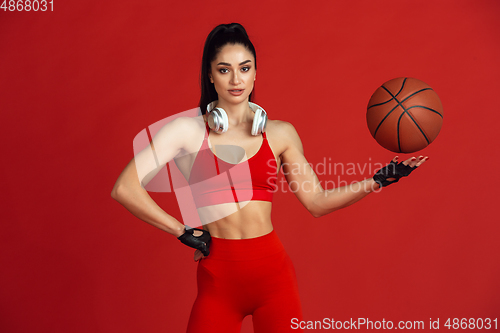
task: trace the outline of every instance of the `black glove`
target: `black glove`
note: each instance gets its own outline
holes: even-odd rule
[[[405,177],[409,175],[413,170],[417,168],[417,166],[412,167],[408,165],[404,165],[402,162],[396,163],[398,162],[391,161],[389,164],[377,171],[373,178],[380,186],[380,187],[384,187],[394,183],[398,182],[401,177]],[[395,178],[392,180],[387,180],[390,178]]]
[[[209,256],[209,248],[211,241],[211,237],[208,231],[202,229],[192,228],[185,226],[185,233],[177,238],[184,244],[190,247],[200,250],[204,256]],[[198,236],[194,236],[194,230],[202,231],[202,235]]]

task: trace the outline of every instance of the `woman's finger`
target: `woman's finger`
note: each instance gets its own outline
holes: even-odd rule
[[[204,258],[204,256],[200,250],[196,250],[194,254],[194,261],[197,261],[203,258]]]
[[[408,159],[403,162],[402,164],[406,166],[407,165],[413,166],[416,163],[414,163],[417,159],[416,157],[412,157]]]
[[[428,156],[422,157],[424,156],[420,156],[423,158],[419,159],[419,160],[416,164],[415,166],[417,167],[419,166],[428,160],[429,158]]]

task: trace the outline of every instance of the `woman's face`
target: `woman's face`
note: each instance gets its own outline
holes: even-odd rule
[[[252,54],[245,47],[240,44],[227,44],[222,49],[211,64],[211,72],[209,76],[218,94],[219,103],[222,100],[231,103],[239,103],[248,99],[251,92],[252,92],[256,75],[255,64],[255,60]]]

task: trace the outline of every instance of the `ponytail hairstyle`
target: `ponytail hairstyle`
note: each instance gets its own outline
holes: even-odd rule
[[[211,64],[222,49],[222,48],[228,44],[239,44],[243,46],[254,56],[255,62],[255,69],[257,69],[257,62],[255,49],[246,32],[246,31],[242,25],[238,23],[233,23],[229,24],[220,24],[211,31],[205,42],[202,60],[200,79],[201,95],[199,106],[203,116],[206,112],[207,105],[211,102],[218,99],[218,95],[213,84],[210,82],[209,75],[211,68]],[[249,96],[249,101],[253,102],[254,89]]]

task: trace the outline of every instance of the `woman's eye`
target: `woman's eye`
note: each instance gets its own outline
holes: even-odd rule
[[[220,71],[218,72],[223,73],[227,73],[230,71],[226,68],[222,68],[218,70]],[[248,72],[250,69],[250,67],[243,67],[241,70],[244,72]]]

